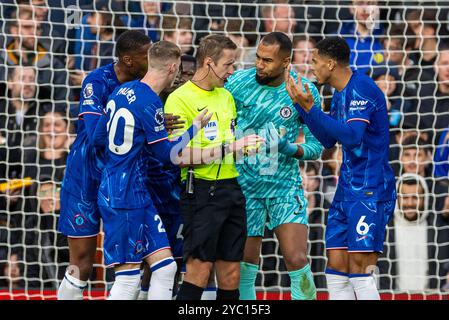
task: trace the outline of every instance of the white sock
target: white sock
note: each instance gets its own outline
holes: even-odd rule
[[[217,288],[215,284],[214,283],[212,287],[209,283],[208,285],[204,290],[201,297],[201,300],[216,300],[217,290]]]
[[[177,265],[173,257],[168,257],[150,265],[151,275],[150,285],[148,293],[148,300],[172,300],[173,296],[173,289],[175,277],[177,269]]]
[[[349,280],[348,274],[337,271],[327,268],[325,272],[326,279],[329,296],[329,300],[355,300],[355,295],[354,290]]]
[[[148,300],[148,296],[149,288],[148,286],[147,288],[141,287],[138,293],[137,301],[138,300]]]
[[[129,270],[125,270],[119,271],[115,273],[115,280],[113,285],[110,291],[110,296],[109,294],[108,300],[134,300],[136,296],[136,292],[139,286],[140,280],[140,269],[131,269]]]
[[[353,287],[357,297],[357,300],[380,300],[380,296],[378,291],[374,277],[370,274],[350,274],[349,279]]]
[[[58,289],[57,296],[57,300],[83,300],[83,292],[87,285],[87,281],[83,281],[76,278],[72,276],[66,272],[64,278],[61,283]]]

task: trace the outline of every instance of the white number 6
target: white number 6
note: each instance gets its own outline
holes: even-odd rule
[[[356,229],[356,230],[359,235],[366,235],[369,231],[369,226],[364,220],[366,217],[366,215],[362,216],[361,217],[357,224]]]

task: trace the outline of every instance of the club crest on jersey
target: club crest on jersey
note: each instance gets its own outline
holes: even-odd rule
[[[157,109],[154,117],[155,120],[158,125],[158,126],[155,127],[155,131],[158,132],[164,129],[164,113],[162,108],[158,108],[160,109]]]
[[[212,141],[213,140],[217,137],[218,127],[217,122],[215,121],[210,121],[204,128],[204,134],[206,138]]]
[[[92,83],[88,83],[84,89],[83,94],[85,99],[91,98],[90,97],[93,95],[94,91],[93,93],[93,88]]]
[[[284,119],[289,119],[292,115],[292,110],[289,106],[285,106],[280,109],[280,116]]]

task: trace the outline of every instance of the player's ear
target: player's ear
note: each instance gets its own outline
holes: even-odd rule
[[[204,65],[206,66],[210,65],[214,62],[212,58],[210,57],[206,57],[204,61]]]
[[[337,63],[336,60],[332,59],[329,59],[328,61],[328,65],[329,71],[333,71],[335,68]]]
[[[122,58],[123,63],[128,67],[131,67],[133,63],[132,58],[132,57],[128,55],[124,55]]]
[[[288,67],[291,61],[291,58],[290,57],[286,57],[285,59],[284,57],[283,63],[283,67],[286,68]]]

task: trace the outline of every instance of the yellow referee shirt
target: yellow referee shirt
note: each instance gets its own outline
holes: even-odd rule
[[[179,136],[188,128],[192,125],[193,119],[202,111],[207,108],[209,113],[214,113],[207,126],[200,131],[189,144],[188,146],[192,148],[210,148],[222,145],[223,142],[229,143],[235,140],[235,134],[236,110],[234,101],[232,96],[225,88],[216,88],[210,91],[204,90],[200,88],[190,81],[188,81],[172,93],[169,96],[164,107],[165,112],[180,116],[181,120],[185,120],[184,128],[174,132],[171,136]],[[214,180],[217,178],[217,173],[221,161],[222,163],[218,180],[234,178],[238,176],[234,161],[233,154],[229,153],[222,161],[218,160],[208,164],[194,166],[195,179]],[[187,172],[188,168],[182,168],[181,173],[182,180],[186,179]]]

